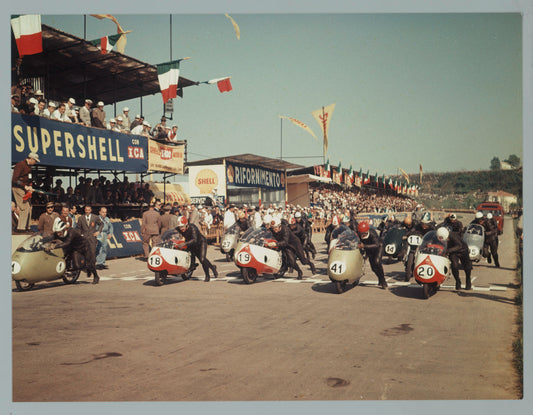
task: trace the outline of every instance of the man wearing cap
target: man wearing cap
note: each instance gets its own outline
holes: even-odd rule
[[[131,127],[131,121],[129,118],[129,109],[128,107],[124,107],[123,110],[123,114],[121,115],[122,119],[122,128],[127,132],[129,132]]]
[[[134,121],[130,124],[129,129],[131,131],[137,126],[142,124],[141,116],[138,113],[135,117]]]
[[[93,127],[102,128],[106,129],[106,123],[105,119],[106,115],[104,109],[104,104],[101,100],[97,104],[97,108],[93,109],[91,116],[92,125]]]
[[[53,101],[49,101],[46,109],[44,109],[43,114],[42,116],[45,118],[51,118],[52,116],[52,115],[56,109],[57,106],[56,105]]]
[[[66,103],[61,103],[57,109],[53,112],[50,118],[50,119],[57,120],[64,122],[71,122],[71,121],[67,114],[67,107]]]
[[[54,202],[48,202],[46,205],[46,211],[40,215],[38,223],[38,232],[42,232],[43,236],[48,236],[53,233],[52,229],[53,225],[55,219],[59,217],[58,213],[54,211]]]
[[[43,113],[46,108],[46,102],[43,98],[39,99],[37,105],[34,110],[35,115],[43,117]]]
[[[90,127],[91,125],[91,112],[92,100],[88,99],[86,99],[84,103],[84,106],[80,108],[80,121],[86,126]]]
[[[117,131],[120,132],[125,132],[123,124],[123,117],[120,115],[115,118],[117,123],[116,128]]]
[[[66,104],[67,105],[66,112],[67,116],[69,117],[70,121],[74,123],[78,123],[78,116],[74,107],[75,103],[75,99],[70,97]]]
[[[160,123],[156,124],[152,131],[152,135],[154,135],[154,136],[158,134],[160,127],[164,132],[166,125],[166,117],[162,115]]]
[[[171,215],[171,207],[170,203],[168,203],[164,205],[162,209],[162,213],[160,217],[161,227],[160,231],[161,235],[169,229],[170,229],[170,222],[173,216],[175,216],[176,215]]]
[[[35,153],[29,153],[27,158],[15,164],[12,176],[12,192],[16,205],[20,212],[19,220],[17,226],[17,232],[23,232],[28,230],[32,210],[30,202],[30,199],[24,200],[25,193],[34,191],[31,185],[31,167],[40,161],[38,155]]]
[[[155,209],[155,203],[150,201],[149,209],[143,213],[142,217],[141,226],[141,234],[143,247],[144,257],[145,261],[148,257],[150,252],[150,246],[154,244],[156,238],[159,236],[161,227],[161,216]]]

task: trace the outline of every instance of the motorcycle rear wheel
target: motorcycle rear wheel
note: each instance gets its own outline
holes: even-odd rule
[[[241,269],[241,275],[244,281],[248,284],[250,284],[256,281],[258,275],[256,270],[253,268],[248,268],[244,267],[242,268]]]
[[[167,272],[165,271],[158,271],[160,272],[155,272],[155,282],[156,286],[160,286],[164,284],[166,281],[167,276]]]
[[[426,299],[427,299],[432,295],[436,293],[439,287],[438,286],[436,283],[423,283],[423,298]]]
[[[18,291],[28,291],[32,289],[34,285],[34,283],[28,283],[24,281],[15,280],[15,283],[17,287]]]
[[[81,272],[81,270],[67,270],[64,274],[62,278],[62,279],[65,284],[74,284],[78,279]]]

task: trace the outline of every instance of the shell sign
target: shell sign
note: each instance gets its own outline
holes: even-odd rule
[[[219,182],[217,174],[211,169],[206,168],[198,172],[195,178],[195,184],[199,189],[201,194],[210,194],[217,187]]]

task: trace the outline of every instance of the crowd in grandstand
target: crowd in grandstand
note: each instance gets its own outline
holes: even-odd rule
[[[30,83],[24,83],[11,87],[11,111],[27,115],[33,115],[54,120],[84,125],[89,127],[106,129],[121,133],[141,135],[149,138],[172,143],[176,143],[180,141],[177,136],[178,125],[167,125],[165,116],[161,117],[160,122],[153,127],[142,115],[138,114],[132,119],[127,106],[123,108],[122,114],[108,119],[104,109],[104,102],[98,101],[95,105],[91,99],[86,99],[80,107],[74,98],[67,98],[58,101],[45,98],[41,90],[34,91]]]

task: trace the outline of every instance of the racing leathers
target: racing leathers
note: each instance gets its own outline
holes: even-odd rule
[[[360,240],[359,248],[363,250],[369,260],[372,270],[378,278],[378,283],[384,290],[388,285],[385,279],[382,263],[382,259],[384,248],[383,241],[378,235],[375,229],[370,228],[367,237],[363,239],[363,235],[359,234]]]
[[[315,274],[316,270],[313,263],[306,257],[302,244],[299,239],[287,226],[282,224],[279,227],[278,233],[271,227],[272,234],[276,240],[278,248],[283,252],[284,258],[282,266],[277,275],[278,278],[282,277],[289,267],[290,267],[296,270],[298,274],[298,279],[302,279],[303,273],[297,263],[296,258],[298,258],[305,265],[309,265],[312,273]]]
[[[471,287],[471,276],[472,264],[470,259],[468,246],[458,233],[450,232],[447,242],[447,248],[446,252],[451,262],[451,270],[456,282],[456,290],[461,289],[461,281],[459,275],[459,260],[464,268],[466,278],[465,289],[470,291]]]
[[[55,233],[56,237],[62,242],[54,245],[54,249],[63,248],[66,257],[72,258],[75,251],[84,256],[85,260],[85,265],[88,279],[93,274],[93,284],[97,284],[99,281],[99,277],[96,270],[96,263],[95,254],[87,240],[78,229],[69,227],[61,234]]]
[[[198,259],[205,273],[205,283],[210,281],[209,269],[212,271],[214,278],[217,278],[218,274],[216,267],[210,263],[206,256],[207,250],[207,241],[205,237],[197,227],[196,225],[189,223],[184,231],[178,227],[176,230],[185,238],[184,243],[187,251],[191,252],[192,256],[191,261],[191,267],[194,267],[195,257]]]
[[[485,243],[484,249],[487,255],[486,255],[488,263],[491,263],[491,255],[494,260],[495,265],[498,269],[500,266],[498,252],[498,229],[497,222],[493,219],[487,219],[485,222]],[[490,247],[490,252],[488,251]]]
[[[296,220],[302,227],[307,234],[307,237],[306,242],[304,245],[304,249],[309,252],[311,253],[313,260],[315,257],[316,253],[316,249],[312,241],[312,226],[307,217],[307,216],[302,214],[302,216],[301,217],[296,219]]]

